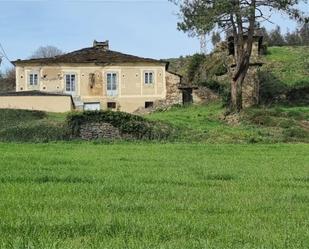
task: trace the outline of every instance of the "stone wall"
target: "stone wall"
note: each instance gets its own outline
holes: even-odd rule
[[[260,81],[258,76],[259,66],[250,66],[247,75],[243,84],[242,95],[242,104],[244,108],[254,106],[259,104],[259,95]]]
[[[259,96],[260,82],[258,73],[260,67],[257,65],[250,65],[245,79],[243,83],[242,90],[242,104],[244,108],[246,108],[254,106],[259,104]],[[234,73],[235,68],[231,68],[230,74]],[[233,75],[229,76],[232,77],[232,76]]]
[[[206,87],[198,87],[198,89],[193,89],[192,95],[193,99],[193,103],[196,104],[206,104],[220,99],[220,96],[208,88]]]
[[[179,87],[181,83],[181,78],[179,75],[166,71],[166,98],[161,100],[158,100],[154,102],[153,107],[149,108],[140,107],[133,113],[139,115],[143,115],[151,113],[157,110],[167,110],[172,106],[178,104],[182,104],[183,102],[183,97],[182,92],[179,88]]]
[[[165,101],[166,105],[182,104],[182,92],[179,88],[181,81],[181,77],[175,74],[168,72],[166,72],[166,99]]]
[[[99,139],[114,140],[124,138],[128,138],[128,136],[121,133],[118,128],[115,127],[108,123],[86,123],[81,126],[80,131],[80,138],[84,140],[94,140]]]

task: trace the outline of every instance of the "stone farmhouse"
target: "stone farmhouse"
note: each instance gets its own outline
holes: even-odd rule
[[[167,105],[180,104],[184,101],[182,91],[179,87],[181,83],[181,76],[168,71],[169,63],[165,61],[139,57],[110,50],[108,41],[102,42],[94,41],[93,46],[62,55],[50,58],[19,60],[12,62],[16,67],[16,92],[1,94],[0,99],[0,108],[7,108],[40,110],[52,112],[67,112],[75,109],[80,110],[104,110],[109,109],[122,111],[131,113],[141,108],[145,108],[152,107],[156,105]]]

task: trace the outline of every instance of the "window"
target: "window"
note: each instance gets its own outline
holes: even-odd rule
[[[145,102],[145,108],[147,109],[148,108],[152,108],[154,106],[154,102],[147,101],[149,102]]]
[[[100,102],[90,102],[88,103],[84,103],[84,110],[87,111],[99,111],[101,108]]]
[[[148,85],[153,84],[154,84],[154,73],[152,72],[145,72],[144,75],[144,84]]]
[[[75,92],[76,88],[76,75],[74,74],[66,74],[65,77],[66,92]]]
[[[30,73],[29,76],[28,80],[29,80],[28,84],[31,86],[36,86],[38,85],[38,81],[39,77],[38,78],[38,73]]]
[[[117,82],[118,80],[117,73],[107,73],[107,92],[108,96],[117,96],[118,92],[117,91]]]
[[[107,104],[107,108],[110,109],[116,109],[116,102],[108,102]]]

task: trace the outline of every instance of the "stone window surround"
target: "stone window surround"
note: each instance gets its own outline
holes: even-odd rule
[[[39,86],[40,82],[40,71],[38,70],[28,70],[26,76],[27,74],[27,85],[31,87],[35,87]],[[35,74],[36,76],[36,83],[35,80]],[[31,80],[31,75],[32,77],[32,83]]]

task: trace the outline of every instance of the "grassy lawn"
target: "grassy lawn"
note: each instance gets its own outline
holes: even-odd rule
[[[294,145],[226,145],[130,143],[126,144],[58,143],[54,144],[0,144],[0,248],[42,248],[46,249],[89,248],[133,248],[189,248],[212,248],[216,249],[231,248],[308,248],[309,242],[309,170],[309,145],[302,144]]]
[[[301,84],[305,84],[309,85],[309,47],[304,46],[302,47],[292,47],[287,46],[283,47],[271,47],[267,49],[269,53],[266,57],[266,67],[271,70],[275,77],[283,83],[289,86],[293,86]]]
[[[223,120],[225,110],[222,106],[221,102],[204,105],[195,105],[183,107],[176,107],[164,112],[157,112],[143,116],[147,119],[154,121],[159,121],[174,128],[173,135],[167,140],[175,142],[226,143],[264,143],[305,142],[309,143],[309,106],[295,107],[290,107],[280,106],[269,108],[251,108],[246,110],[241,114],[240,121],[235,124],[231,124]],[[66,120],[66,114],[48,113],[17,110],[0,110],[0,142],[42,142],[66,140],[68,132]]]
[[[38,111],[16,110],[0,109],[0,142],[12,141],[25,142],[45,142],[49,141],[62,140],[66,133],[66,114],[58,113],[47,113]]]
[[[224,142],[234,143],[247,141],[252,136],[257,134],[256,130],[248,126],[232,126],[219,119],[224,112],[224,110],[221,103],[214,103],[214,104],[199,106],[194,105],[186,107],[173,108],[166,112],[157,112],[145,117],[153,120],[157,120],[172,124],[178,130],[179,134],[177,140],[191,141]]]
[[[194,105],[186,107],[176,107],[166,112],[156,112],[146,117],[152,120],[159,120],[170,124],[175,127],[178,132],[177,141],[189,141],[213,143],[254,143],[259,142],[266,143],[289,142],[309,142],[309,107],[284,107],[280,106],[266,109],[262,108],[252,108],[244,111],[239,124],[232,125],[221,119],[225,110],[220,102],[206,105]]]

